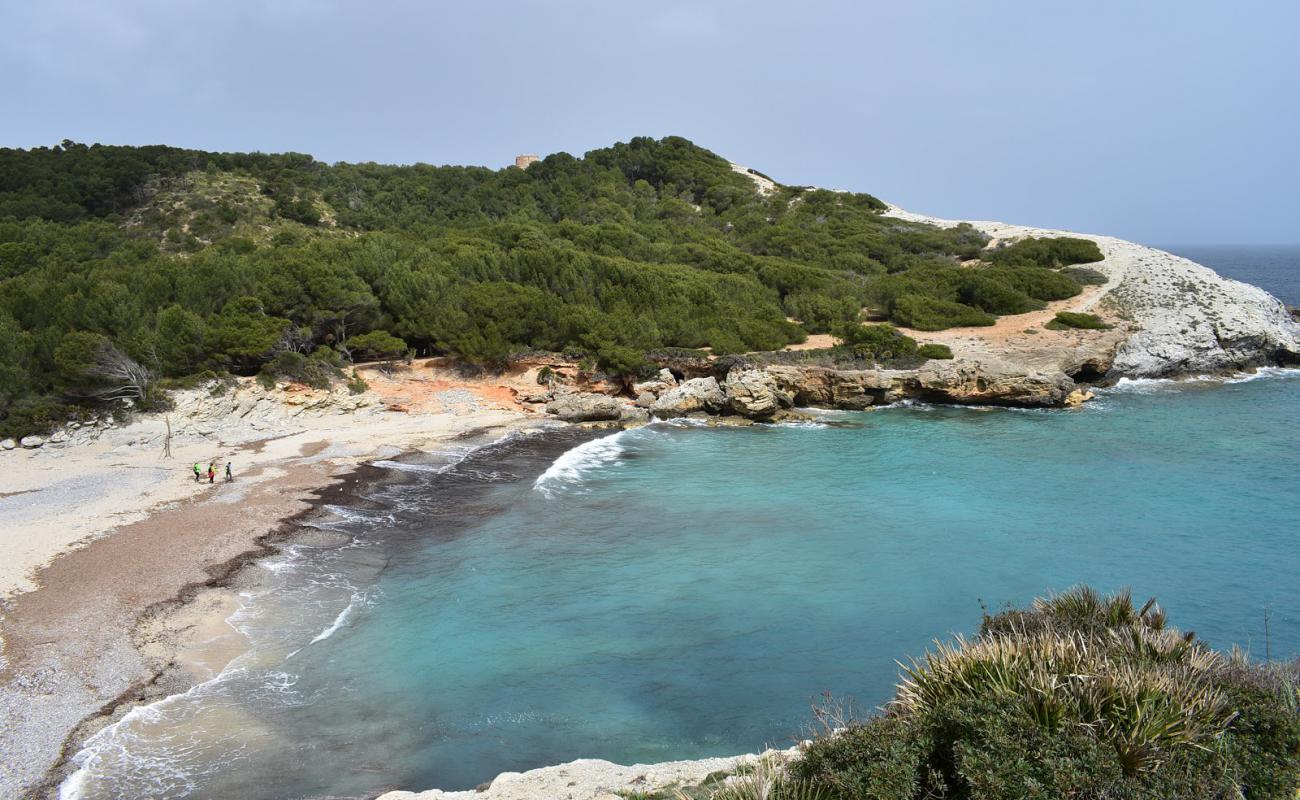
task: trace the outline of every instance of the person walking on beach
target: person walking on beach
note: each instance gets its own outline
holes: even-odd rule
[[[195,482],[201,482],[201,466],[199,462],[194,462],[193,469]]]
[[[208,472],[209,482],[211,485],[214,481],[215,475],[215,462],[210,462],[208,468]]]
[[[231,462],[228,461],[225,466],[225,480],[229,482],[233,480]]]

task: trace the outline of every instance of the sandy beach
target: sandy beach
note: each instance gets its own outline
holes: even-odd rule
[[[334,493],[346,491],[356,465],[412,451],[438,451],[540,423],[513,398],[536,381],[528,370],[475,380],[428,362],[418,362],[406,371],[359,370],[371,388],[360,395],[285,385],[269,391],[247,379],[215,396],[205,389],[179,392],[171,414],[145,415],[128,423],[85,427],[43,447],[0,453],[0,691],[0,797],[45,796],[54,791],[63,773],[50,770],[76,752],[84,738],[137,704],[180,691],[211,676],[242,651],[242,637],[225,621],[239,607],[235,590],[241,565],[274,551],[277,533],[290,527],[286,521]],[[192,464],[217,462],[217,481],[194,482]],[[227,483],[220,474],[230,460],[236,479]],[[170,457],[163,456],[171,426]]]

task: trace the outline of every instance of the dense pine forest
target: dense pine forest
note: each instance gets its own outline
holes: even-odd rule
[[[996,315],[1020,313],[1075,294],[1095,274],[1072,265],[1101,259],[1094,243],[1075,239],[1029,240],[988,250],[986,236],[968,226],[944,229],[882,216],[886,205],[869,195],[779,185],[766,192],[720,157],[681,138],[638,138],[584,155],[553,154],[525,169],[322,163],[301,154],[220,154],[166,147],[89,146],[68,141],[52,148],[0,149],[0,435],[41,431],[85,408],[126,401],[138,407],[165,404],[164,389],[190,378],[228,373],[324,381],[349,362],[416,354],[453,354],[471,366],[498,367],[527,350],[566,352],[614,375],[644,370],[648,354],[670,348],[709,348],[715,355],[774,350],[818,332],[853,330],[863,320],[927,330],[992,323]],[[846,337],[865,347],[875,337]]]

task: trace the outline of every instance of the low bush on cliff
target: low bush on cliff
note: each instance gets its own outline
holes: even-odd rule
[[[996,264],[1011,265],[1030,265],[1052,269],[1083,263],[1091,263],[1103,260],[1104,256],[1097,244],[1091,240],[1072,237],[1040,238],[1029,237],[1008,245],[998,247],[984,254],[985,259]]]
[[[1074,266],[1065,268],[1060,270],[1060,274],[1065,275],[1081,285],[1105,285],[1108,281],[1107,277],[1102,271],[1087,267]]]
[[[954,356],[950,347],[944,344],[936,343],[928,343],[920,345],[917,351],[917,355],[923,358],[938,360],[951,360]]]
[[[987,616],[977,638],[943,645],[905,668],[903,682],[885,714],[816,738],[790,769],[792,776],[837,798],[879,798],[883,800],[1057,798],[1237,798],[1290,800],[1300,783],[1300,708],[1295,700],[1300,664],[1260,665],[1211,651],[1192,636],[1167,627],[1164,613],[1152,602],[1136,608],[1127,592],[1105,598],[1086,588],[1035,602],[1031,609]]]
[[[862,325],[855,323],[842,323],[835,328],[834,333],[841,347],[849,348],[860,358],[884,362],[915,356],[918,349],[917,342],[889,324]]]
[[[891,320],[902,326],[918,330],[933,331],[954,327],[975,326],[992,326],[995,322],[995,317],[990,314],[960,303],[918,295],[906,295],[898,298],[894,303],[890,315]]]
[[[1097,316],[1089,313],[1071,312],[1058,312],[1053,319],[1043,327],[1054,330],[1083,329],[1103,330],[1112,327]]]

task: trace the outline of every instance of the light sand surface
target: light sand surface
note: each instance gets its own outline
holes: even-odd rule
[[[85,433],[66,443],[0,454],[0,678],[0,797],[45,796],[58,779],[47,772],[89,735],[136,703],[150,701],[211,677],[245,648],[241,637],[226,621],[237,607],[237,596],[225,586],[248,560],[273,551],[267,540],[312,500],[345,490],[353,466],[415,450],[436,451],[460,445],[469,432],[490,436],[540,424],[513,399],[532,379],[525,370],[513,375],[466,378],[426,362],[392,375],[363,369],[372,389],[360,395],[287,386],[268,391],[247,381],[219,398],[202,391],[177,393],[177,408],[168,415],[145,415],[133,423]],[[235,481],[194,482],[192,464],[234,464]],[[172,427],[171,458],[162,457],[167,416]]]
[[[268,468],[290,459],[321,458],[336,464],[356,463],[447,438],[463,431],[520,417],[523,412],[515,401],[519,386],[529,386],[528,373],[467,379],[422,360],[409,371],[386,375],[374,368],[362,370],[372,389],[360,396],[367,404],[351,411],[324,405],[322,413],[301,413],[280,419],[221,416],[222,408],[192,392],[179,395],[177,413],[148,415],[132,424],[106,431],[91,443],[0,452],[0,598],[36,587],[35,572],[57,555],[170,504],[202,497],[213,503],[236,503],[258,482],[276,476]],[[290,385],[269,394],[269,401],[294,409],[337,395]],[[219,475],[215,485],[194,482],[192,465],[198,461],[204,470],[215,459]],[[168,415],[173,428],[172,457],[164,458],[162,440]],[[221,474],[227,461],[232,462],[237,481],[226,485]],[[247,379],[235,394],[259,394]]]

